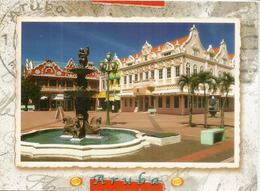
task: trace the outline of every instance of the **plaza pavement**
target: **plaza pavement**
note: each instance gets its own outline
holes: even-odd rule
[[[149,135],[160,133],[176,133],[182,135],[182,141],[179,143],[161,147],[159,146],[152,146],[132,155],[123,156],[114,158],[104,159],[89,159],[88,161],[135,162],[147,162],[145,161],[154,162],[199,162],[233,162],[234,150],[234,112],[225,112],[226,140],[215,144],[213,146],[200,144],[200,131],[206,129],[203,127],[204,121],[204,114],[199,114],[193,115],[193,122],[196,126],[191,128],[188,125],[188,115],[183,116],[177,115],[157,114],[151,117],[148,112],[139,112],[137,113],[131,112],[111,113],[110,111],[110,117],[111,127],[129,128],[139,130]],[[33,112],[22,112],[21,117],[21,129],[22,133],[28,132],[39,129],[63,127],[63,124],[61,120],[55,120],[56,111],[35,111]],[[212,118],[208,114],[208,124],[210,128],[215,128],[220,126],[220,113],[217,113],[216,118]],[[106,117],[106,112],[101,112],[89,111],[89,122],[93,116],[98,116],[102,117],[102,123],[105,127]],[[65,112],[65,116],[67,115],[73,118],[75,117],[75,112]],[[50,160],[61,160],[59,159],[47,159]]]

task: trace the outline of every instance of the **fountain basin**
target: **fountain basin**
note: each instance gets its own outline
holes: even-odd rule
[[[36,159],[45,158],[69,158],[83,160],[91,158],[107,158],[131,154],[142,150],[145,146],[149,146],[149,143],[147,143],[143,133],[135,130],[118,128],[113,128],[103,127],[100,132],[106,132],[105,134],[110,132],[114,132],[123,133],[127,137],[124,142],[118,141],[117,143],[106,140],[109,142],[101,141],[105,139],[99,139],[95,138],[89,141],[92,143],[84,143],[84,140],[90,140],[86,137],[83,141],[77,142],[72,142],[66,138],[65,142],[61,143],[57,143],[57,140],[40,143],[38,142],[28,142],[28,138],[35,136],[43,134],[48,134],[48,132],[61,131],[62,133],[62,128],[54,129],[49,129],[34,131],[27,133],[23,134],[21,139],[21,155]],[[57,138],[60,142],[60,134]]]

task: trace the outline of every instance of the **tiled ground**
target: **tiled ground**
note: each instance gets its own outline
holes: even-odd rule
[[[148,134],[172,132],[182,135],[182,141],[183,142],[163,147],[155,146],[149,147],[137,153],[130,156],[126,156],[108,159],[98,159],[98,161],[153,161],[153,162],[157,161],[194,162],[194,161],[201,162],[219,162],[227,159],[233,157],[234,153],[234,112],[225,112],[226,137],[226,141],[218,143],[212,146],[204,145],[200,145],[200,131],[206,129],[203,127],[204,119],[204,114],[199,114],[193,115],[193,123],[197,126],[190,128],[187,124],[189,116],[170,115],[164,114],[157,114],[151,118],[147,112],[140,112],[136,113],[132,112],[122,112],[120,113],[110,113],[110,118],[111,126],[114,127],[129,128],[139,130]],[[34,112],[22,112],[21,128],[22,133],[37,129],[62,127],[63,123],[59,120],[55,120],[56,112],[42,111],[36,111]],[[220,125],[220,118],[218,113],[215,118],[211,118],[208,114],[208,124],[212,127],[216,127]],[[103,124],[105,124],[106,118],[106,112],[89,112],[89,120],[94,116],[98,116],[102,117]],[[75,118],[74,112],[65,112],[65,114]],[[160,151],[161,155],[158,155],[158,151]]]

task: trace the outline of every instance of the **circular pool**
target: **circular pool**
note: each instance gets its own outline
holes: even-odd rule
[[[89,136],[81,140],[77,141],[72,141],[72,137],[62,136],[63,128],[55,129],[48,129],[33,131],[29,133],[26,133],[21,136],[21,152],[22,156],[28,156],[31,158],[46,158],[51,157],[70,158],[74,158],[82,160],[89,158],[99,158],[119,156],[133,153],[142,149],[149,144],[145,140],[144,134],[138,131],[129,129],[103,127],[101,130],[101,137],[93,137]]]

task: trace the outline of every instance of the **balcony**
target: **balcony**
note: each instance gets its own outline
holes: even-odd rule
[[[135,88],[150,87],[155,87],[155,80],[153,79],[144,79],[146,80],[137,81],[133,81],[133,87]]]

